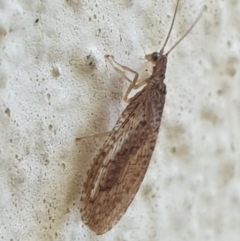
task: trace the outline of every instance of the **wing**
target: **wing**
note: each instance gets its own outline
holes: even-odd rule
[[[151,88],[147,86],[141,91],[133,97],[117,122],[110,135],[94,159],[93,164],[87,174],[87,179],[84,185],[84,189],[82,194],[83,208],[81,209],[82,221],[86,224],[97,234],[101,234],[106,232],[112,228],[119,220],[126,211],[136,194],[145,175],[147,169],[154,149],[161,120],[165,100],[166,88],[164,83],[161,83],[158,88]]]

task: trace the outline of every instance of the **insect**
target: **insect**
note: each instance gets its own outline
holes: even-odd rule
[[[182,37],[178,40],[168,52],[164,54],[164,49],[167,43],[172,30],[180,0],[177,0],[175,11],[167,37],[160,51],[145,56],[146,59],[152,62],[153,68],[151,76],[143,81],[138,81],[138,73],[125,66],[118,64],[111,55],[104,56],[117,72],[128,81],[130,85],[126,92],[124,99],[128,104],[111,132],[95,135],[96,136],[107,135],[107,139],[93,161],[93,164],[87,174],[86,180],[83,186],[82,198],[81,199],[83,206],[80,211],[83,222],[93,231],[97,234],[102,234],[110,230],[120,219],[131,203],[138,190],[147,170],[155,145],[158,134],[165,101],[166,91],[166,86],[164,82],[168,55],[182,40],[193,28],[201,16],[202,11],[195,21]],[[134,89],[138,89],[140,87],[144,87],[134,97],[128,98],[129,93]],[[132,72],[135,76],[132,82],[121,69]],[[82,139],[85,137],[76,139]]]

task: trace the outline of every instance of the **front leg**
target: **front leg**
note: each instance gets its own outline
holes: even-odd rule
[[[105,59],[110,63],[115,70],[121,77],[131,83],[127,90],[123,98],[125,102],[129,103],[130,98],[129,100],[128,96],[132,90],[133,89],[137,89],[141,87],[146,84],[147,80],[147,79],[140,81],[138,81],[139,74],[135,71],[126,66],[122,65],[115,61],[113,56],[109,55],[105,55]],[[131,80],[127,77],[123,70],[124,70],[128,71],[134,74],[134,76],[133,80]],[[122,70],[120,69],[124,69]]]

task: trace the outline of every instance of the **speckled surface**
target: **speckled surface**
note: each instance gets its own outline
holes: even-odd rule
[[[146,63],[142,60],[145,51],[149,53],[159,49],[166,36],[174,10],[175,1],[128,1],[124,0],[113,3],[106,1],[80,1],[76,0],[60,1],[1,1],[0,3],[0,149],[0,240],[18,241],[61,240],[148,241],[162,240],[169,241],[216,241],[238,241],[240,236],[240,167],[239,163],[240,151],[238,147],[240,142],[240,92],[239,59],[240,46],[239,17],[240,6],[238,1],[200,1],[196,2],[181,1],[179,12],[173,32],[166,50],[177,40],[192,23],[205,4],[206,10],[196,27],[172,53],[169,57],[165,83],[168,91],[161,129],[155,151],[148,172],[136,197],[127,212],[116,226],[105,235],[96,236],[82,223],[79,211],[80,193],[83,180],[95,154],[101,145],[100,140],[89,140],[75,143],[75,137],[110,131],[126,104],[121,100],[127,85],[104,60],[104,54],[113,54],[115,59],[146,76]]]

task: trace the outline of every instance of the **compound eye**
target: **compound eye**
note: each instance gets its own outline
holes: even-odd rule
[[[151,57],[152,61],[156,62],[157,60],[160,56],[161,55],[157,52],[153,52],[151,55]]]

